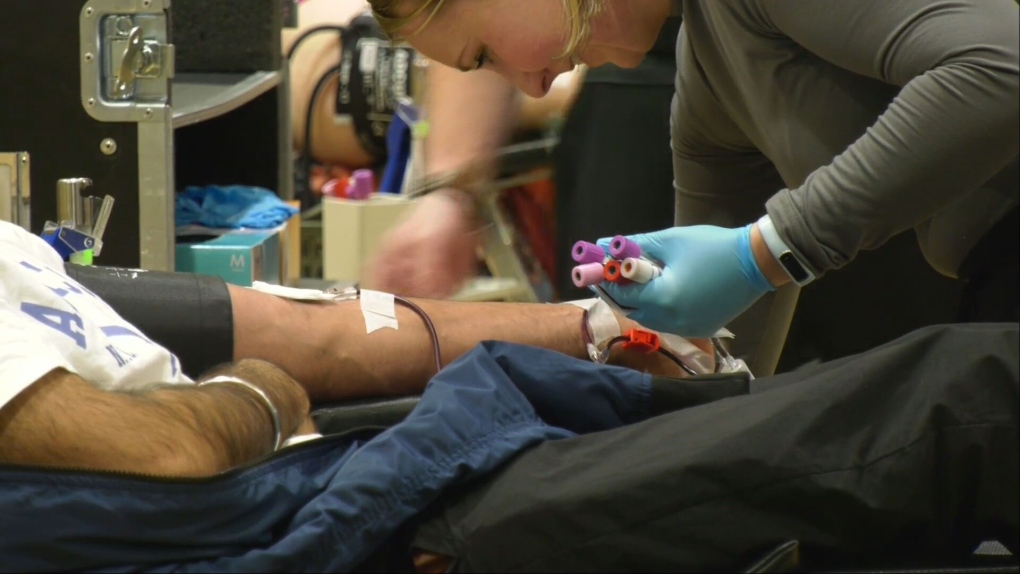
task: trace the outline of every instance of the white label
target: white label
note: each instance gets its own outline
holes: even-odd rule
[[[359,69],[362,74],[373,74],[376,70],[377,55],[379,42],[373,39],[363,39],[359,41],[360,60],[359,61]]]

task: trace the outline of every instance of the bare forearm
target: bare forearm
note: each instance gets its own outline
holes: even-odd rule
[[[176,476],[200,476],[220,472],[269,452],[273,446],[273,431],[267,408],[251,392],[237,385],[155,385],[148,391],[127,393],[101,391],[76,375],[62,370],[54,370],[0,409],[0,461],[18,464],[83,468]],[[292,431],[307,411],[307,399],[302,406],[300,388],[296,394],[277,381],[261,379],[249,363],[235,368],[224,368],[221,373],[245,378],[266,392],[281,413],[281,425]]]
[[[221,454],[218,459],[220,468],[229,468],[271,452],[276,442],[269,405],[252,390],[233,383],[201,384],[214,378],[223,377],[239,379],[262,391],[275,410],[282,438],[288,438],[305,421],[310,407],[307,395],[302,387],[285,372],[273,364],[261,360],[245,359],[213,369],[200,380],[198,390],[213,394],[224,403],[211,410],[204,410],[203,432],[213,444],[213,452]],[[174,397],[157,397],[170,401]],[[241,411],[241,400],[245,403],[245,409]],[[252,411],[261,415],[253,418]]]
[[[424,322],[410,310],[398,305],[396,311],[399,326],[398,330],[384,329],[367,335],[364,319],[357,301],[326,305],[309,305],[272,297],[246,289],[230,287],[235,323],[235,359],[258,357],[282,366],[304,385],[313,402],[359,397],[419,393],[435,371],[432,347]],[[491,339],[543,347],[577,357],[586,357],[581,331],[582,311],[578,307],[534,304],[464,303],[430,300],[414,300],[430,317],[438,333],[445,366],[484,340]]]

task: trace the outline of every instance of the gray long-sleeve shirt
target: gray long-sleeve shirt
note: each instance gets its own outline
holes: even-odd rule
[[[926,258],[939,271],[951,276],[981,236],[1018,203],[1017,165],[1020,111],[1020,18],[1015,0],[683,0],[683,25],[677,46],[678,73],[672,127],[679,224],[703,222],[732,226],[749,223],[765,205],[782,237],[817,274],[846,265],[862,249],[874,249],[899,232],[915,227]]]

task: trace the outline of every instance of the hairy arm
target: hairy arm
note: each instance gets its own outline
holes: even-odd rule
[[[251,391],[233,383],[202,386],[155,384],[148,392],[109,392],[98,389],[80,377],[63,369],[54,369],[0,408],[0,462],[29,465],[70,467],[176,476],[199,476],[215,474],[272,451],[274,435],[267,408]],[[263,390],[278,409],[284,436],[290,436],[306,418],[309,403],[302,389],[285,372],[262,361],[248,360],[217,369],[212,375],[228,375],[243,379]]]
[[[368,335],[358,301],[324,305],[300,303],[229,285],[234,317],[234,359],[257,357],[282,366],[304,386],[313,402],[336,401],[361,397],[419,394],[436,371],[428,332],[421,318],[405,307],[395,306],[399,329],[383,329]],[[442,364],[446,365],[485,340],[497,340],[545,348],[578,358],[587,359],[581,328],[583,310],[571,305],[500,303],[468,303],[421,299],[413,299],[429,316],[436,328],[442,352]],[[617,346],[610,358],[610,363],[664,375],[683,376],[681,371],[661,355],[626,351]],[[632,321],[618,317],[621,332],[640,326]],[[708,351],[707,341],[694,342]]]

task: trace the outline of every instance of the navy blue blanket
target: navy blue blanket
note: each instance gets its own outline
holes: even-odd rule
[[[442,490],[491,471],[523,449],[539,442],[619,427],[647,418],[651,383],[647,374],[575,360],[554,352],[487,341],[445,369],[430,382],[418,406],[404,422],[368,440],[332,436],[284,450],[268,460],[209,479],[172,481],[98,473],[49,471],[0,467],[0,571],[111,570],[150,571],[345,571],[361,563],[402,524],[430,504]]]

